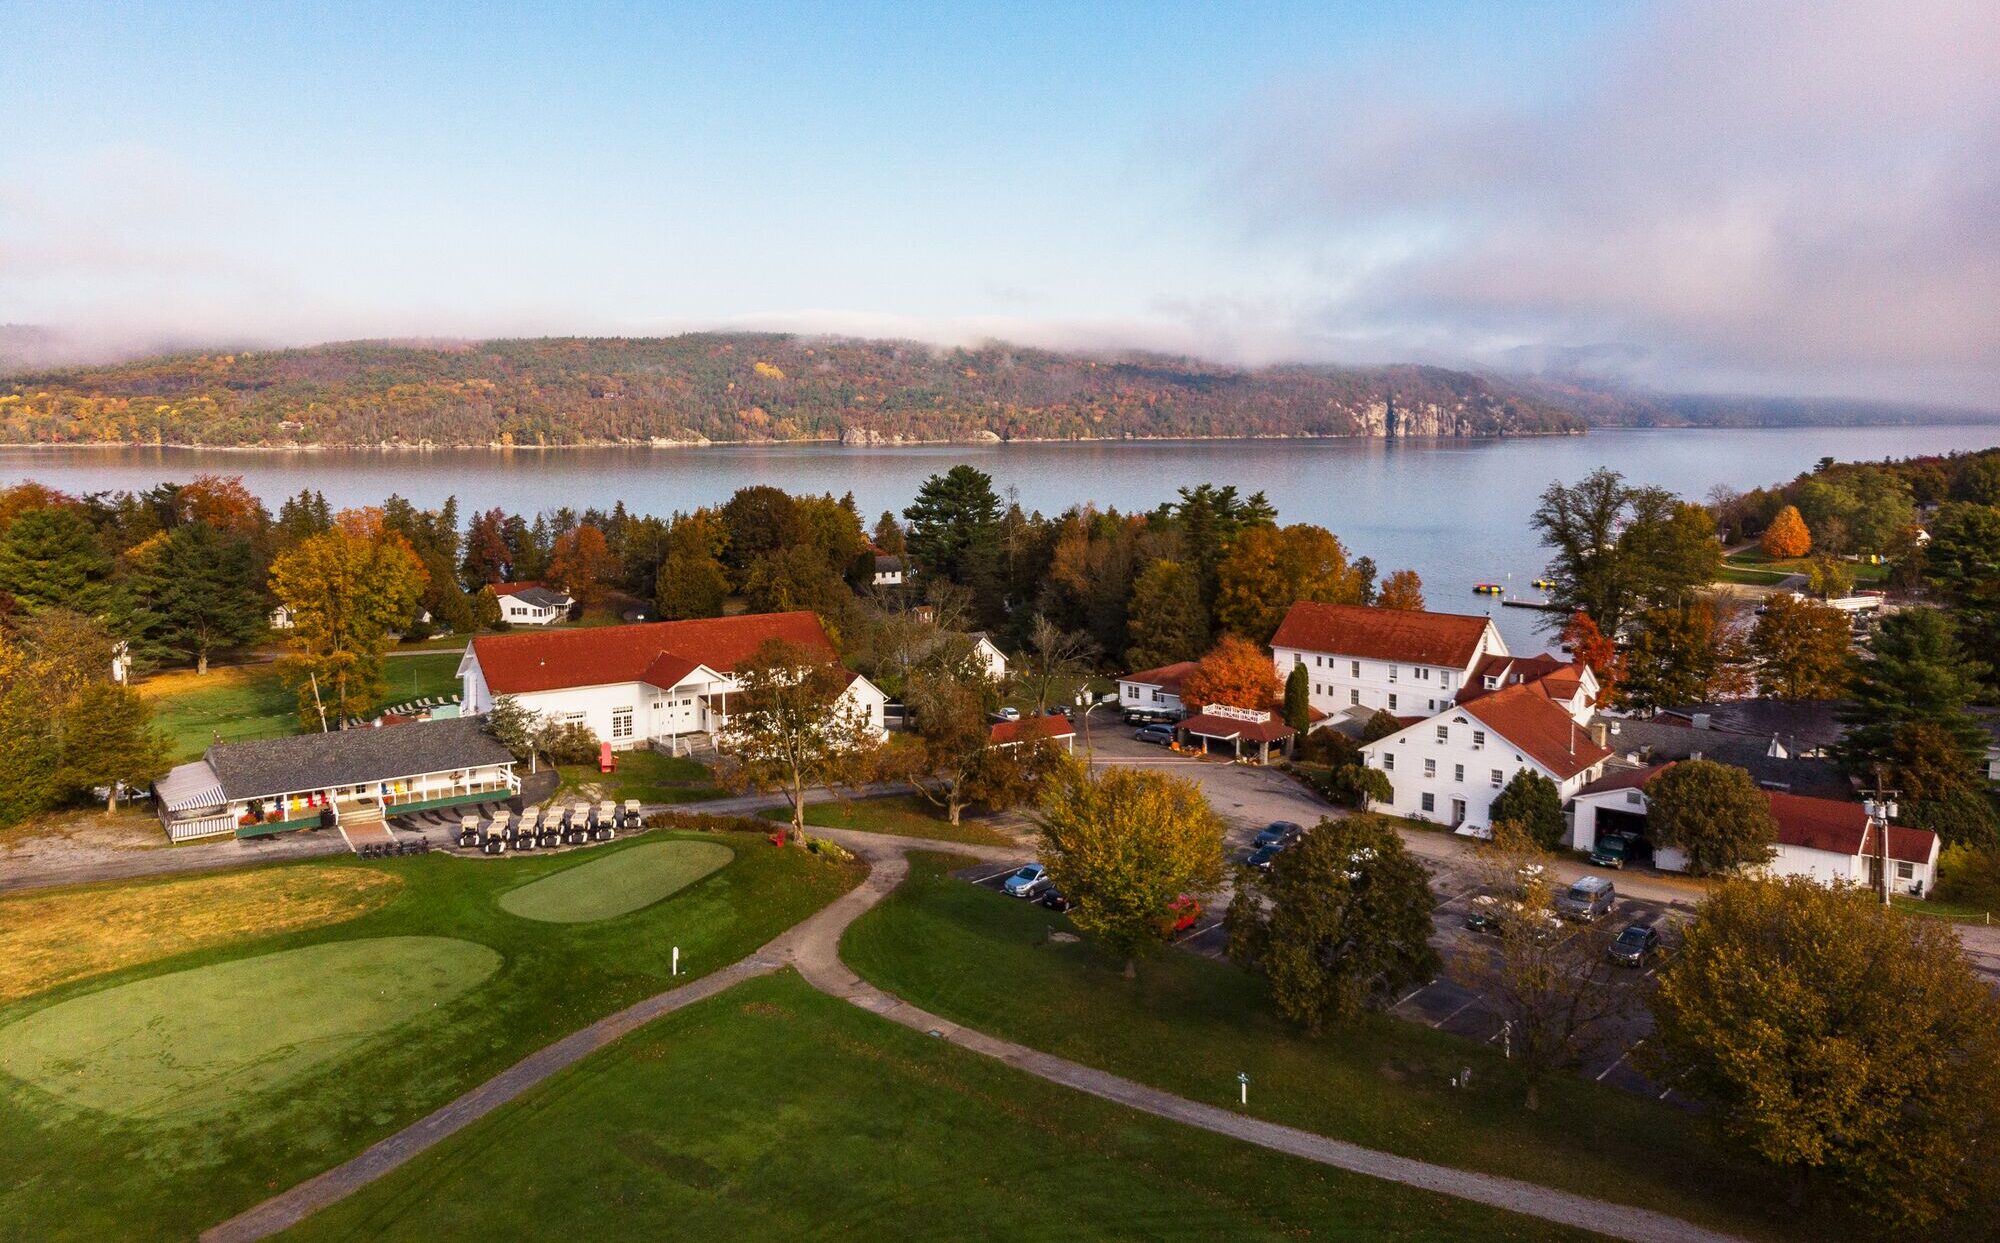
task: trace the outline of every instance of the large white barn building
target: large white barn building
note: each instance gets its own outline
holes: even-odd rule
[[[1469,683],[1483,658],[1508,654],[1503,639],[1488,617],[1345,605],[1300,602],[1293,604],[1271,641],[1275,669],[1282,680],[1299,664],[1310,669],[1311,705],[1335,718],[1354,709],[1383,710],[1398,716],[1428,715],[1447,707]]]

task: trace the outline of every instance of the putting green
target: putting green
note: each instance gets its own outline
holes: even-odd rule
[[[498,902],[505,911],[520,917],[544,922],[581,923],[607,919],[649,906],[727,864],[734,858],[734,851],[721,843],[683,840],[651,843],[627,849],[545,877],[503,894]]]
[[[130,1117],[185,1119],[222,1110],[255,1093],[272,1089],[365,1046],[370,1040],[473,989],[499,969],[503,957],[489,946],[440,937],[388,937],[323,944],[197,968],[87,994],[41,1010],[0,1030],[0,1069],[73,1105]]]

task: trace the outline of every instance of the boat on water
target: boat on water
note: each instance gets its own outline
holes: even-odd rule
[[[1554,580],[1545,577],[1533,580],[1532,585],[1535,589],[1546,591],[1555,587],[1556,585]]]
[[[1476,583],[1473,589],[1476,594],[1489,595],[1503,595],[1503,588],[1498,583]]]

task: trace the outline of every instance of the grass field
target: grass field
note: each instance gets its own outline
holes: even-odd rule
[[[157,673],[140,684],[137,690],[151,703],[155,724],[166,734],[173,760],[179,762],[199,757],[217,737],[224,741],[283,736],[299,731],[296,697],[280,683],[272,664],[214,667],[198,678],[191,669]]]
[[[485,945],[444,937],[388,937],[321,944],[193,968],[74,997],[0,1029],[0,1069],[70,1106],[137,1118],[190,1120],[226,1110],[247,1097],[279,1089],[361,1048],[391,1028],[426,1017],[482,983],[501,967],[501,954]]]
[[[380,872],[402,880],[390,902],[338,925],[240,939],[62,986],[0,1008],[0,1034],[57,1006],[133,984],[312,946],[349,945],[360,961],[396,958],[390,938],[447,938],[498,956],[501,965],[484,983],[415,1015],[403,1007],[366,1035],[332,1006],[318,1005],[323,1030],[342,1046],[278,1084],[265,1081],[255,1065],[204,1085],[215,1107],[198,1118],[169,1114],[139,1118],[65,1100],[11,1075],[0,1076],[0,1231],[44,1239],[185,1238],[347,1157],[580,1026],[670,986],[672,951],[679,946],[683,976],[698,976],[740,958],[852,886],[861,873],[801,851],[770,849],[759,833],[686,835],[692,840],[735,846],[738,860],[661,901],[616,920],[578,924],[535,923],[504,913],[498,896],[517,885],[576,866],[562,855],[471,861],[440,855],[288,865],[276,871]],[[292,1007],[283,981],[272,988],[230,991],[210,1025],[165,1056],[201,1060],[225,1031],[255,1031],[269,1006]],[[654,834],[593,849],[601,858],[681,835]],[[128,1017],[138,1012],[126,996],[95,1002]],[[187,979],[153,989],[185,990]],[[90,891],[115,896],[120,886]]]
[[[667,841],[649,843],[585,862],[503,893],[499,899],[502,909],[521,918],[554,923],[584,923],[613,918],[652,905],[732,861],[735,853],[727,846],[713,841]]]
[[[1772,1239],[1861,1237],[1852,1221],[1785,1211],[1763,1171],[1721,1156],[1688,1114],[1570,1077],[1545,1086],[1539,1114],[1522,1110],[1520,1084],[1498,1051],[1404,1021],[1375,1015],[1330,1029],[1317,1041],[1276,1018],[1257,980],[1229,966],[1183,953],[1165,953],[1143,964],[1136,983],[1121,979],[1121,965],[1085,944],[1050,944],[1046,933],[1068,921],[1033,904],[1013,902],[947,875],[944,856],[915,859],[908,883],[851,927],[843,947],[844,961],[872,982],[946,1018],[1213,1104],[1234,1102],[1238,1071],[1250,1074],[1250,1111],[1279,1122],[1399,1153],[1652,1208],[1750,1236]],[[1473,1068],[1473,1089],[1454,1089],[1448,1081],[1462,1067]]]
[[[0,1004],[27,997],[65,983],[210,946],[351,920],[389,902],[401,887],[401,878],[389,872],[354,868],[278,868],[106,888],[98,887],[29,894],[0,900]]]
[[[459,693],[461,685],[455,673],[463,655],[459,649],[414,656],[398,657],[384,661],[384,690],[377,708],[384,708],[428,697],[447,697]]]
[[[1754,546],[1726,556],[1724,563],[1725,567],[1752,574],[1760,573],[1772,575],[1767,581],[1776,581],[1784,575],[1810,573],[1812,557],[1774,559]],[[1864,561],[1841,561],[1859,587],[1877,585],[1887,580],[1889,566],[1882,564],[1870,564]]]
[[[954,827],[940,810],[917,794],[808,805],[804,818],[809,826],[874,832],[888,835],[983,845],[1008,846],[1016,844],[1012,838],[969,819]],[[789,823],[789,809],[781,808],[759,813],[767,819]]]
[[[1040,1081],[825,997],[790,973],[752,981],[650,1026],[293,1231],[292,1238],[749,1239],[854,1238],[1170,1238],[1403,1240],[1409,1242],[1594,1238],[1326,1168],[1141,1115]],[[567,1159],[515,1161],[500,1154],[567,1154]]]
[[[566,802],[579,798],[594,802],[607,797],[621,803],[630,798],[649,804],[665,804],[702,801],[723,796],[728,792],[716,786],[712,770],[693,758],[666,755],[655,751],[636,749],[617,753],[615,771],[611,774],[600,774],[595,764],[561,766],[556,801]]]

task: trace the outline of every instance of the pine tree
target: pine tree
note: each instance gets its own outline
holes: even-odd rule
[[[247,645],[263,631],[265,622],[264,599],[257,586],[254,554],[248,539],[226,536],[203,521],[179,527],[142,547],[143,554],[134,556],[133,585],[146,622],[142,640],[148,648],[194,661],[198,675],[205,675],[212,652]]]

